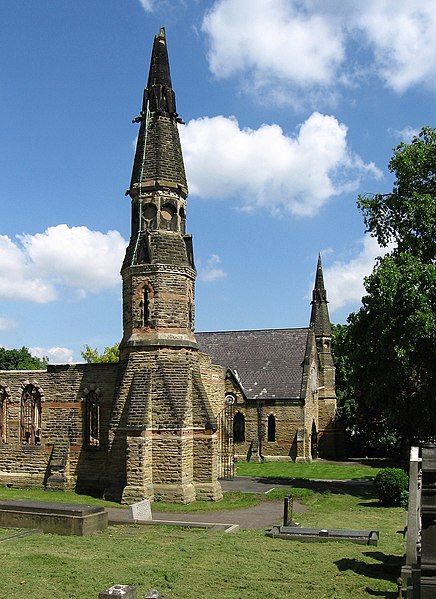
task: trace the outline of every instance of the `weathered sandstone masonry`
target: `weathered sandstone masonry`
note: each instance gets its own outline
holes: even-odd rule
[[[131,200],[131,236],[121,271],[123,283],[123,334],[119,364],[99,364],[51,366],[44,372],[0,372],[0,484],[37,485],[61,489],[74,488],[104,492],[108,497],[129,502],[154,497],[187,503],[197,499],[217,500],[223,497],[218,479],[217,415],[224,401],[224,381],[222,368],[212,365],[209,357],[199,352],[194,333],[195,311],[195,268],[191,236],[186,233],[186,200],[188,191],[177,125],[179,121],[171,81],[164,29],[154,39],[149,75],[140,115],[135,119],[140,125],[129,193]]]

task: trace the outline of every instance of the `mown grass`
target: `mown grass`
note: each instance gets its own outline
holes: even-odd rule
[[[260,503],[263,499],[264,495],[250,493],[236,492],[226,492],[221,501],[195,501],[186,505],[161,501],[152,502],[152,511],[186,513],[209,512],[223,511],[230,510],[248,508],[252,507]]]
[[[19,531],[19,529],[4,528],[0,528],[0,541],[5,538],[11,536]]]
[[[0,500],[6,500],[25,499],[39,501],[80,504],[85,505],[97,505],[105,507],[127,507],[114,502],[106,501],[100,498],[83,494],[79,494],[73,491],[62,491],[46,490],[42,488],[11,488],[0,485]]]
[[[241,461],[236,463],[236,474],[239,476],[245,476],[263,478],[276,478],[287,479],[291,478],[310,479],[330,479],[339,480],[369,478],[374,477],[381,468],[352,463],[344,464],[321,462],[304,463],[284,462],[249,462]]]
[[[159,501],[152,503],[152,511],[185,513],[208,512],[213,512],[226,511],[253,507],[265,501],[273,501],[282,500],[285,496],[290,495],[296,499],[300,499],[309,497],[314,494],[311,489],[301,488],[282,487],[274,489],[267,494],[236,492],[224,492],[222,500],[217,502],[197,501],[185,505],[174,503]]]
[[[10,599],[23,599],[30,595],[43,599],[96,598],[99,592],[116,583],[134,584],[140,598],[150,588],[156,588],[169,599],[179,599],[215,597],[222,599],[280,599],[287,597],[344,599],[375,596],[395,597],[395,580],[398,576],[403,550],[403,538],[396,531],[403,527],[405,512],[398,508],[382,508],[368,495],[360,496],[308,492],[303,500],[310,508],[309,512],[298,515],[304,525],[377,529],[382,532],[378,548],[345,543],[304,543],[266,538],[262,531],[243,531],[233,535],[168,527],[116,526],[91,537],[62,537],[54,535],[36,535],[0,544],[0,558],[2,565],[2,592]]]
[[[266,494],[235,492],[225,492],[222,500],[217,502],[207,501],[195,501],[187,505],[161,501],[152,502],[152,512],[194,513],[226,511],[253,507],[264,501],[270,501],[281,500],[288,495],[298,498],[310,496],[314,492],[308,489],[301,488],[279,487]],[[127,506],[82,494],[78,494],[72,491],[46,491],[42,489],[19,489],[0,487],[0,500],[26,499],[42,501],[91,505],[98,505],[104,507],[126,508]]]

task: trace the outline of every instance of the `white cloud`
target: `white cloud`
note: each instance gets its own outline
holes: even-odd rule
[[[357,255],[348,261],[335,261],[330,266],[324,267],[324,278],[330,304],[330,310],[333,312],[337,309],[349,304],[354,304],[357,306],[365,293],[364,282],[364,278],[370,274],[375,264],[375,260],[378,256],[382,256],[392,250],[393,246],[382,248],[378,245],[377,240],[369,235],[365,235],[359,242],[360,250]]]
[[[221,261],[220,257],[214,253],[206,262],[206,266],[203,268],[200,267],[199,272],[199,280],[206,282],[213,282],[226,277],[227,273],[220,267]]]
[[[139,0],[140,3],[143,8],[146,12],[152,12],[154,7],[153,5],[153,1],[151,0]]]
[[[61,287],[73,289],[75,299],[83,297],[89,292],[96,293],[115,287],[119,282],[119,269],[127,243],[117,231],[110,231],[106,234],[83,227],[70,227],[63,224],[54,227],[50,227],[43,233],[18,235],[16,243],[6,236],[0,236],[0,297],[7,299],[14,299],[44,303],[55,300]]]
[[[41,359],[48,358],[50,364],[73,363],[73,352],[71,349],[63,347],[53,347],[49,349],[45,349],[40,347],[34,347],[29,349],[30,354]]]
[[[375,73],[387,86],[400,93],[414,85],[420,84],[435,89],[436,73],[436,54],[433,49],[436,36],[436,0],[368,0],[364,2],[346,2],[339,0],[217,0],[203,18],[202,28],[208,39],[208,58],[210,70],[218,78],[240,77],[242,89],[247,86],[262,99],[266,96],[276,102],[302,103],[316,99],[332,100],[340,87],[357,79],[362,71]],[[357,45],[364,60],[359,63],[358,52],[349,61],[348,50]]]
[[[360,157],[352,153],[347,144],[347,127],[333,117],[314,112],[299,128],[298,133],[293,136],[286,135],[278,125],[261,125],[258,129],[240,128],[236,118],[220,116],[199,118],[180,128],[183,147],[191,194],[207,198],[223,198],[238,195],[242,198],[245,208],[263,207],[274,214],[286,210],[298,215],[313,216],[328,199],[343,192],[357,188],[363,175],[369,174],[380,178],[382,172],[372,163],[366,164]]]
[[[0,315],[0,331],[5,331],[13,329],[16,327],[16,323],[12,320],[6,317]]]
[[[56,298],[56,292],[54,287],[51,282],[43,280],[37,273],[34,265],[30,262],[26,253],[20,245],[15,243],[8,236],[0,235],[0,297],[6,299],[12,299],[30,301],[41,303],[52,301]]]
[[[419,135],[420,130],[407,125],[401,130],[391,129],[387,130],[395,137],[407,143],[410,143],[414,137]]]
[[[267,82],[272,77],[292,81],[304,85],[312,83],[330,83],[336,68],[343,59],[343,50],[341,40],[336,27],[320,15],[299,11],[295,3],[282,0],[222,0],[216,3],[211,11],[205,16],[202,27],[210,39],[209,63],[212,71],[217,77],[225,77],[249,69],[253,69],[255,78],[260,82]],[[305,53],[302,61],[301,52]]]
[[[400,93],[412,86],[418,84],[423,84],[435,89],[436,65],[436,54],[434,44],[436,36],[436,0],[372,0],[361,4],[356,12],[355,27],[361,28],[374,50],[375,64],[379,76],[395,91]]]

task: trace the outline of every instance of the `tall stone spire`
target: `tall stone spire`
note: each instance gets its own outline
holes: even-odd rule
[[[187,187],[180,142],[174,92],[172,88],[165,33],[163,27],[154,40],[147,86],[144,92],[141,114],[135,120],[140,126],[130,187],[127,193],[131,198],[132,219],[130,240],[121,271],[123,282],[123,336],[120,346],[120,360],[117,386],[109,428],[109,456],[108,469],[112,481],[106,495],[129,501],[155,496],[185,503],[198,499],[218,499],[223,496],[217,477],[217,423],[213,399],[220,391],[210,379],[211,359],[199,352],[194,333],[195,309],[195,270],[191,236],[185,233]]]
[[[121,348],[167,344],[197,347],[194,336],[194,284],[196,273],[194,263],[191,236],[185,233],[187,187],[179,134],[174,92],[172,88],[165,31],[162,27],[159,33],[154,39],[147,86],[144,92],[141,114],[135,119],[140,125],[130,187],[127,193],[132,199],[131,237],[122,268],[124,309],[123,313],[124,333]]]
[[[316,337],[319,336],[331,337],[331,327],[328,309],[327,295],[324,283],[321,255],[319,253],[314,287],[312,295],[310,325],[313,329]]]

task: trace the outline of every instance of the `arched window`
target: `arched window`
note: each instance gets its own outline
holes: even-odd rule
[[[243,414],[238,412],[234,415],[233,426],[233,438],[235,443],[240,443],[245,441],[245,418]]]
[[[29,383],[24,387],[21,398],[20,415],[20,422],[21,442],[24,444],[33,445],[37,445],[41,444],[41,394],[39,389],[34,385]]]
[[[268,417],[268,424],[267,422],[268,429],[267,434],[268,442],[275,442],[276,440],[276,419],[274,415],[270,414]]]
[[[161,226],[169,230],[177,231],[177,211],[175,207],[170,203],[166,203],[161,210]]]
[[[192,293],[190,290],[188,293],[188,326],[190,330],[194,330],[194,309],[192,297]]]
[[[149,291],[147,287],[143,287],[143,295],[142,302],[143,306],[143,311],[142,326],[145,327],[149,324],[150,318],[150,304]]]
[[[156,205],[149,203],[143,206],[141,215],[142,219],[141,228],[142,231],[151,229],[156,227],[156,222],[157,210]]]
[[[183,207],[181,207],[179,211],[180,221],[180,226],[182,235],[183,234],[185,233],[186,225],[186,215],[185,211]]]
[[[6,389],[4,386],[0,386],[0,443],[7,443],[7,406],[8,394]]]
[[[86,393],[85,400],[85,443],[86,447],[91,448],[99,447],[100,443],[100,404],[98,390],[91,390]]]

